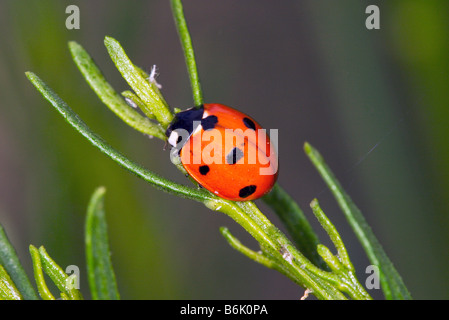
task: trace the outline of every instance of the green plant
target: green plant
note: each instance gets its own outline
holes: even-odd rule
[[[316,198],[311,203],[312,211],[331,239],[337,251],[335,256],[329,248],[321,244],[303,212],[293,199],[278,184],[263,199],[279,216],[289,231],[293,242],[268,220],[253,202],[233,202],[219,198],[205,190],[185,186],[168,180],[144,168],[116,150],[88,127],[82,120],[48,85],[32,72],[26,72],[27,77],[41,94],[48,100],[70,125],[101,151],[126,169],[159,189],[177,196],[201,202],[209,209],[224,213],[233,219],[257,240],[261,249],[257,252],[245,246],[224,227],[219,230],[233,248],[262,265],[277,270],[320,299],[372,299],[357,279],[355,271],[340,235],[321,209]],[[112,60],[133,91],[125,91],[120,95],[111,87],[86,51],[78,43],[70,42],[69,46],[73,59],[86,80],[104,104],[126,123],[140,132],[165,140],[165,130],[173,118],[173,114],[158,88],[157,83],[131,61],[119,43],[111,37],[105,37],[105,45]],[[387,299],[410,299],[410,294],[358,209],[344,191],[316,149],[306,142],[303,149],[331,190],[350,224],[364,247],[371,262],[378,267],[383,292]],[[119,298],[108,250],[106,225],[102,204],[104,188],[100,188],[93,194],[86,220],[86,250],[88,275],[92,299],[111,299]],[[3,232],[0,244],[0,281],[1,297],[33,299],[37,296]],[[55,298],[46,286],[42,270],[47,274],[60,290],[62,299],[77,299],[82,298],[80,293],[70,285],[67,276],[48,255],[43,248],[30,247],[39,295],[46,300]],[[171,0],[172,9],[184,52],[195,105],[201,105],[203,101],[193,48],[180,0]],[[137,112],[128,103],[137,105],[146,117]],[[182,164],[175,164],[179,170],[185,174]]]
[[[118,299],[119,295],[110,258],[107,236],[107,227],[103,207],[104,187],[100,187],[93,194],[89,203],[86,216],[85,243],[87,266],[87,273],[89,282],[90,292],[93,299]],[[35,280],[40,297],[45,300],[55,300],[56,298],[47,286],[44,273],[50,278],[60,292],[58,299],[67,300],[79,300],[84,298],[81,293],[76,287],[76,274],[69,276],[49,255],[43,246],[37,248],[31,244],[29,248],[33,264]],[[0,298],[12,300],[27,299],[37,299],[38,296],[26,275],[3,229],[0,229],[0,242],[1,246],[0,257]]]

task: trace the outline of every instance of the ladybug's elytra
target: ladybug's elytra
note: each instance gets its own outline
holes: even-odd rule
[[[168,141],[179,155],[183,166],[190,176],[203,187],[220,197],[234,201],[242,201],[253,200],[261,197],[270,191],[275,183],[278,175],[278,161],[276,152],[265,130],[253,119],[247,115],[230,107],[220,104],[204,104],[199,107],[193,108],[177,113],[173,121],[167,129],[166,134]]]

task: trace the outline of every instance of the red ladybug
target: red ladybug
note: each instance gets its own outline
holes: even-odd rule
[[[276,181],[278,173],[278,162],[275,150],[267,134],[257,122],[245,114],[230,107],[220,104],[205,104],[195,108],[191,108],[176,114],[175,118],[166,131],[169,143],[174,147],[173,151],[179,155],[182,165],[190,175],[203,187],[220,197],[235,201],[253,200],[261,197],[270,191]]]

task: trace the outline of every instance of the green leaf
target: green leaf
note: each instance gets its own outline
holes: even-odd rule
[[[162,98],[160,94],[154,90],[152,85],[142,76],[140,69],[135,66],[128,57],[118,41],[110,37],[105,37],[104,43],[109,53],[111,58],[122,75],[123,77],[143,102],[146,108],[141,111],[154,115],[158,122],[165,128],[169,125],[173,118],[173,116],[166,103]]]
[[[221,233],[232,247],[249,258],[263,265],[268,268],[274,269],[281,270],[278,264],[273,260],[267,257],[261,252],[256,252],[243,245],[238,239],[234,237],[226,227],[221,227],[220,230]]]
[[[203,104],[203,99],[201,87],[198,74],[194,52],[192,43],[190,35],[188,30],[186,21],[184,15],[183,8],[181,0],[171,0],[172,10],[176,26],[183,50],[191,85],[192,89],[195,106],[199,106]]]
[[[337,250],[338,257],[341,264],[345,266],[349,270],[354,273],[355,271],[344,244],[337,230],[330,220],[327,217],[319,205],[318,200],[314,199],[310,205],[312,209],[314,214],[323,228],[329,236],[332,242]]]
[[[46,84],[38,76],[31,72],[25,72],[28,78],[42,95],[47,99],[64,118],[72,126],[97,148],[123,167],[154,186],[160,190],[186,198],[199,201],[213,200],[215,197],[208,192],[198,189],[190,188],[163,178],[130,160],[111,146],[89,128],[69,106]]]
[[[287,228],[287,229],[298,249],[310,260],[316,265],[324,269],[328,268],[327,266],[317,252],[316,248],[319,243],[318,237],[312,228],[309,222],[301,209],[285,190],[280,187],[279,184],[275,184],[271,192],[266,195],[262,198],[264,202],[268,204],[275,212]]]
[[[110,252],[108,243],[107,226],[105,216],[103,198],[106,191],[104,187],[99,187],[93,194],[89,203],[87,211],[85,231],[86,257],[89,284],[93,300],[118,300],[120,298],[110,256]]]
[[[55,300],[55,298],[47,286],[46,283],[44,276],[44,273],[42,268],[42,264],[40,256],[39,251],[37,248],[30,244],[29,248],[30,254],[32,259],[34,272],[34,277],[38,288],[39,294],[43,300]]]
[[[315,296],[320,299],[346,299],[343,289],[347,292],[354,292],[350,282],[344,283],[335,275],[320,269],[312,263],[299,251],[293,246],[287,237],[269,221],[251,201],[243,202],[232,202],[217,197],[203,190],[190,188],[169,181],[139,166],[114,149],[92,131],[62,99],[38,77],[30,72],[25,73],[29,79],[38,90],[64,117],[72,126],[95,146],[126,169],[147,181],[159,189],[183,197],[202,202],[209,209],[222,212],[228,215],[244,228],[259,242],[261,251],[257,253],[245,247],[227,231],[223,233],[232,246],[241,252],[263,264],[273,267],[283,273],[297,283],[312,291]],[[151,88],[156,85],[145,80],[146,75],[129,60],[118,42],[111,38],[107,37],[105,42],[111,56],[122,74],[137,94],[138,98],[138,105],[144,105],[159,122],[163,118],[165,112],[170,113],[159,93]],[[99,190],[93,205],[94,209],[101,201],[103,191]],[[64,292],[60,295],[64,298],[71,298]],[[284,196],[284,200],[288,198]]]
[[[121,93],[121,94],[127,101],[127,103],[132,103],[134,108],[138,108],[142,110],[145,108],[143,101],[136,95],[130,90],[126,90]],[[151,114],[147,113],[146,116],[152,119],[154,119],[155,118],[153,114]],[[166,139],[166,137],[164,134],[164,139]]]
[[[14,283],[2,265],[0,265],[0,300],[22,300],[22,297],[20,293],[16,287]]]
[[[2,226],[0,224],[0,263],[4,268],[11,278],[21,293],[24,299],[29,300],[34,300],[38,299],[38,296],[25,272],[21,264],[13,247],[9,241],[5,232]]]
[[[71,300],[79,300],[83,299],[80,291],[73,286],[72,278],[67,275],[64,271],[48,254],[43,246],[41,246],[38,251],[42,267],[44,271],[56,285],[63,295],[67,296]]]
[[[361,212],[344,190],[317,150],[305,142],[304,149],[309,158],[316,168],[330,189],[348,221],[362,245],[371,263],[379,268],[381,286],[385,296],[388,299],[412,299],[410,294],[401,277],[395,268],[367,223]]]
[[[101,72],[87,52],[77,43],[72,41],[68,43],[74,61],[88,83],[105,105],[109,107],[112,111],[126,123],[133,128],[145,134],[157,137],[164,140],[166,139],[163,128],[152,122],[148,119],[144,117],[126,103],[119,93],[118,94],[106,80]]]
[[[365,289],[359,282],[355,276],[355,270],[345,247],[344,243],[335,227],[325,214],[319,205],[318,200],[314,199],[310,204],[314,214],[323,228],[329,236],[337,251],[337,255],[333,255],[328,248],[321,244],[318,245],[317,250],[320,255],[325,261],[333,272],[339,279],[341,290],[347,293],[351,297],[358,300],[363,299],[372,300],[371,296],[367,293]]]

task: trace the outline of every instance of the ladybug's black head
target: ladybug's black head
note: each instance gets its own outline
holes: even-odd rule
[[[168,138],[168,142],[174,147],[181,149],[183,144],[187,141],[190,136],[201,122],[203,115],[204,111],[204,107],[202,105],[199,107],[194,107],[180,112],[176,114],[174,119],[167,129],[165,133]]]

